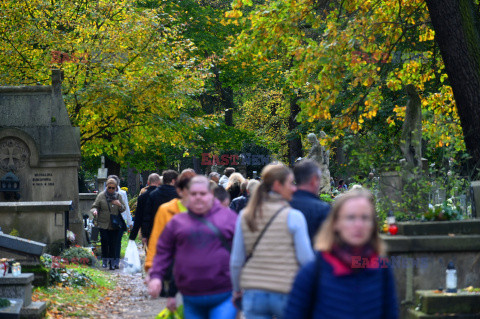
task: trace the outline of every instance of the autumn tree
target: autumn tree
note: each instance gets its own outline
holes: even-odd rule
[[[50,68],[62,68],[65,75],[63,90],[72,125],[80,127],[83,156],[106,155],[114,161],[123,165],[127,162],[139,168],[153,167],[153,163],[169,165],[172,157],[187,156],[207,143],[205,136],[208,136],[208,143],[228,144],[232,141],[225,137],[225,126],[220,123],[220,117],[214,114],[206,115],[198,101],[191,98],[202,94],[205,82],[213,74],[195,60],[194,52],[198,50],[194,43],[182,34],[185,30],[185,23],[159,6],[148,8],[127,0],[103,1],[4,1],[1,5],[2,19],[0,23],[0,81],[8,85],[48,83]]]
[[[293,57],[288,69],[280,64],[276,71],[283,76],[284,86],[302,93],[299,103],[301,111],[296,118],[304,125],[311,123],[310,129],[321,127],[326,128],[332,146],[339,141],[341,146],[359,145],[359,139],[369,139],[369,149],[379,144],[391,148],[400,141],[399,126],[403,120],[406,101],[404,87],[411,84],[420,92],[424,114],[423,136],[428,142],[429,154],[433,154],[436,148],[446,148],[453,152],[464,151],[460,123],[455,107],[455,102],[442,59],[434,40],[434,33],[425,3],[419,0],[397,1],[313,1],[309,0],[293,1],[273,1],[257,2],[236,0],[232,2],[232,9],[227,15],[245,24],[245,31],[237,37],[235,46],[253,61],[271,64],[280,57]],[[393,157],[382,158],[381,152],[367,151],[364,166],[399,160],[400,153],[398,149]]]

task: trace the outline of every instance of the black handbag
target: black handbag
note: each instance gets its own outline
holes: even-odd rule
[[[125,221],[124,221],[122,216],[120,214],[116,215],[110,214],[110,219],[112,227],[115,230],[120,230],[124,231],[127,229]]]
[[[110,219],[113,230],[119,230],[126,231],[127,229],[126,223],[120,213],[117,215],[112,214],[111,212],[110,203],[107,202],[107,204],[110,214]]]

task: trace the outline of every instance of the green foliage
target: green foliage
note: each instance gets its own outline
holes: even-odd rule
[[[9,300],[4,298],[0,298],[0,308],[2,308],[10,306],[10,304],[11,304]]]
[[[50,269],[47,268],[42,265],[37,265],[33,266],[27,265],[22,265],[22,272],[25,273],[33,273],[35,276],[34,281],[31,283],[36,287],[45,287],[49,285],[50,277]]]
[[[79,286],[69,286],[57,285],[46,287],[38,287],[33,290],[32,297],[33,301],[47,301],[48,307],[46,317],[51,318],[77,317],[80,318],[92,318],[92,305],[97,305],[105,295],[111,291],[115,286],[115,282],[111,275],[96,268],[88,267],[77,267],[67,266],[67,268],[74,270],[78,273],[88,276],[93,281],[93,285]]]
[[[19,236],[19,232],[18,230],[14,228],[14,230],[13,228],[9,235],[13,236],[17,236],[17,237]]]
[[[321,200],[328,203],[333,203],[334,201],[334,197],[333,199],[332,195],[328,194],[320,194],[320,196],[319,196]]]
[[[459,209],[453,204],[452,199],[448,199],[443,204],[439,204],[429,207],[427,212],[423,216],[425,220],[430,221],[438,221],[455,220],[462,219],[462,215]]]
[[[87,248],[81,247],[72,247],[65,250],[61,253],[61,257],[71,262],[82,260],[88,260],[88,261],[87,265],[91,265],[91,266],[95,265],[96,261],[96,259],[91,250]]]
[[[464,219],[468,212],[462,212],[457,202],[457,197],[466,191],[468,182],[464,179],[451,171],[440,170],[430,167],[428,173],[421,173],[417,170],[413,170],[413,173],[409,173],[397,166],[397,171],[402,178],[402,189],[393,190],[395,194],[388,194],[393,196],[400,197],[401,201],[395,201],[388,198],[382,198],[377,205],[379,218],[383,220],[385,219],[389,211],[393,211],[397,221],[406,221],[410,220],[427,221],[434,221]],[[443,192],[448,199],[444,203],[435,204],[439,192]],[[461,208],[466,210],[466,207]]]
[[[66,287],[91,286],[95,284],[93,280],[87,275],[74,269],[62,268],[52,268],[50,272],[50,285],[60,285]]]

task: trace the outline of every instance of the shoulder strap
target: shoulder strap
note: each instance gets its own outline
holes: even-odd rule
[[[231,251],[231,247],[228,243],[226,238],[225,237],[218,228],[217,226],[216,226],[211,222],[203,217],[197,215],[189,211],[188,214],[193,218],[201,222],[207,226],[216,236],[221,242],[222,246],[230,253]]]
[[[318,290],[320,289],[321,285],[321,277],[322,261],[320,257],[321,252],[317,252],[315,255],[315,265],[313,281],[313,288],[311,294],[311,301],[309,309],[309,317],[307,318],[314,318],[315,306],[316,301],[318,296]]]
[[[254,243],[250,252],[247,256],[245,262],[246,263],[252,257],[256,247],[260,241],[266,231],[274,220],[280,213],[283,209],[290,207],[288,206],[283,206],[273,215],[264,227]]]

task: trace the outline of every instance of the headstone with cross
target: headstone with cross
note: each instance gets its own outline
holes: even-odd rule
[[[20,237],[46,244],[46,252],[56,254],[65,244],[66,230],[73,231],[77,236],[77,244],[83,244],[83,222],[79,210],[78,171],[81,158],[79,129],[72,127],[61,91],[62,71],[52,70],[52,85],[20,86],[0,86],[0,179],[13,175],[18,178],[18,190],[19,198],[10,196],[10,188],[3,188],[0,192],[0,227],[6,233],[16,231]],[[72,201],[71,210],[68,214],[64,211],[56,211],[48,202]],[[20,211],[12,211],[9,205],[11,201],[17,204],[25,203]],[[40,204],[33,206],[29,204],[33,202]]]
[[[98,169],[97,179],[98,189],[99,192],[104,190],[105,188],[105,183],[107,180],[108,172],[108,168],[105,168],[105,160],[104,156],[101,156],[101,168]]]

